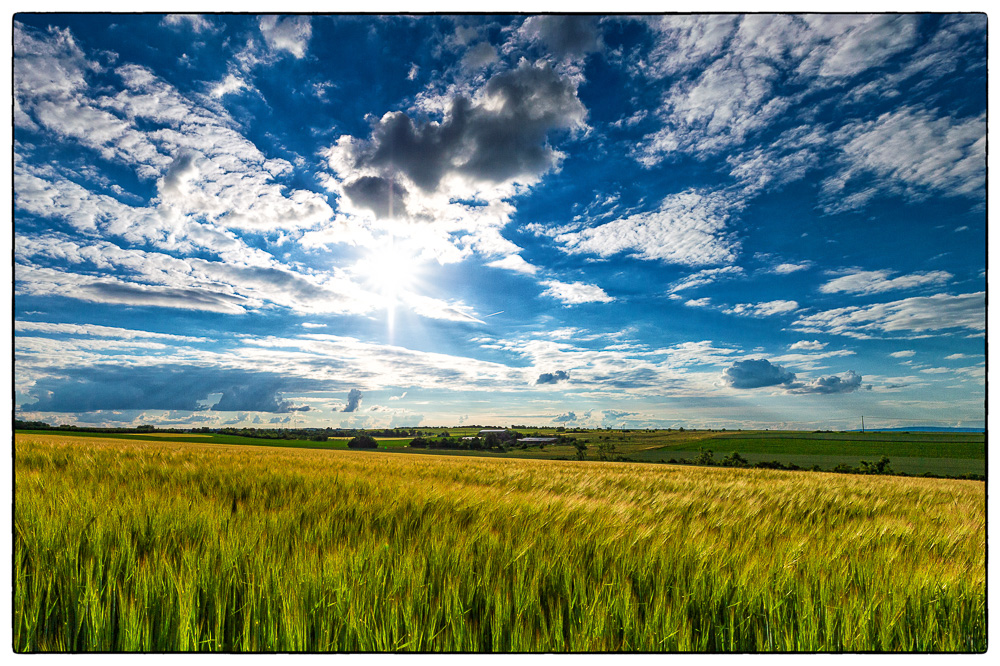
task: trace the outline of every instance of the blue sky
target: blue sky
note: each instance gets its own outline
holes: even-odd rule
[[[914,425],[983,426],[985,419],[986,160],[986,19],[984,15],[373,16],[131,15],[16,15],[13,27],[14,385],[17,418],[94,425],[367,427],[472,424],[655,428],[843,428]]]

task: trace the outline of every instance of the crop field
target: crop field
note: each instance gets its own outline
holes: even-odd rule
[[[985,495],[983,482],[634,464],[405,455],[372,451],[316,450],[202,443],[19,433],[15,437],[15,476],[13,640],[16,651],[984,651],[986,647],[985,588]]]

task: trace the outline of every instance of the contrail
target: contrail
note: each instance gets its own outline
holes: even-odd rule
[[[504,313],[506,311],[499,311],[488,315],[484,316],[484,318],[491,317],[500,314]]]

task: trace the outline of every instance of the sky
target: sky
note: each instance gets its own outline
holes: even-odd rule
[[[16,14],[13,21],[13,385],[16,418],[58,424],[177,427],[379,427],[522,424],[565,427],[854,429],[914,425],[985,426],[986,156],[986,18],[984,14],[516,15],[216,15]]]

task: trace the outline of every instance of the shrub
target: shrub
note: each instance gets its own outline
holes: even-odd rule
[[[366,435],[360,435],[355,437],[348,442],[348,448],[374,449],[377,448],[377,442],[373,437]]]

